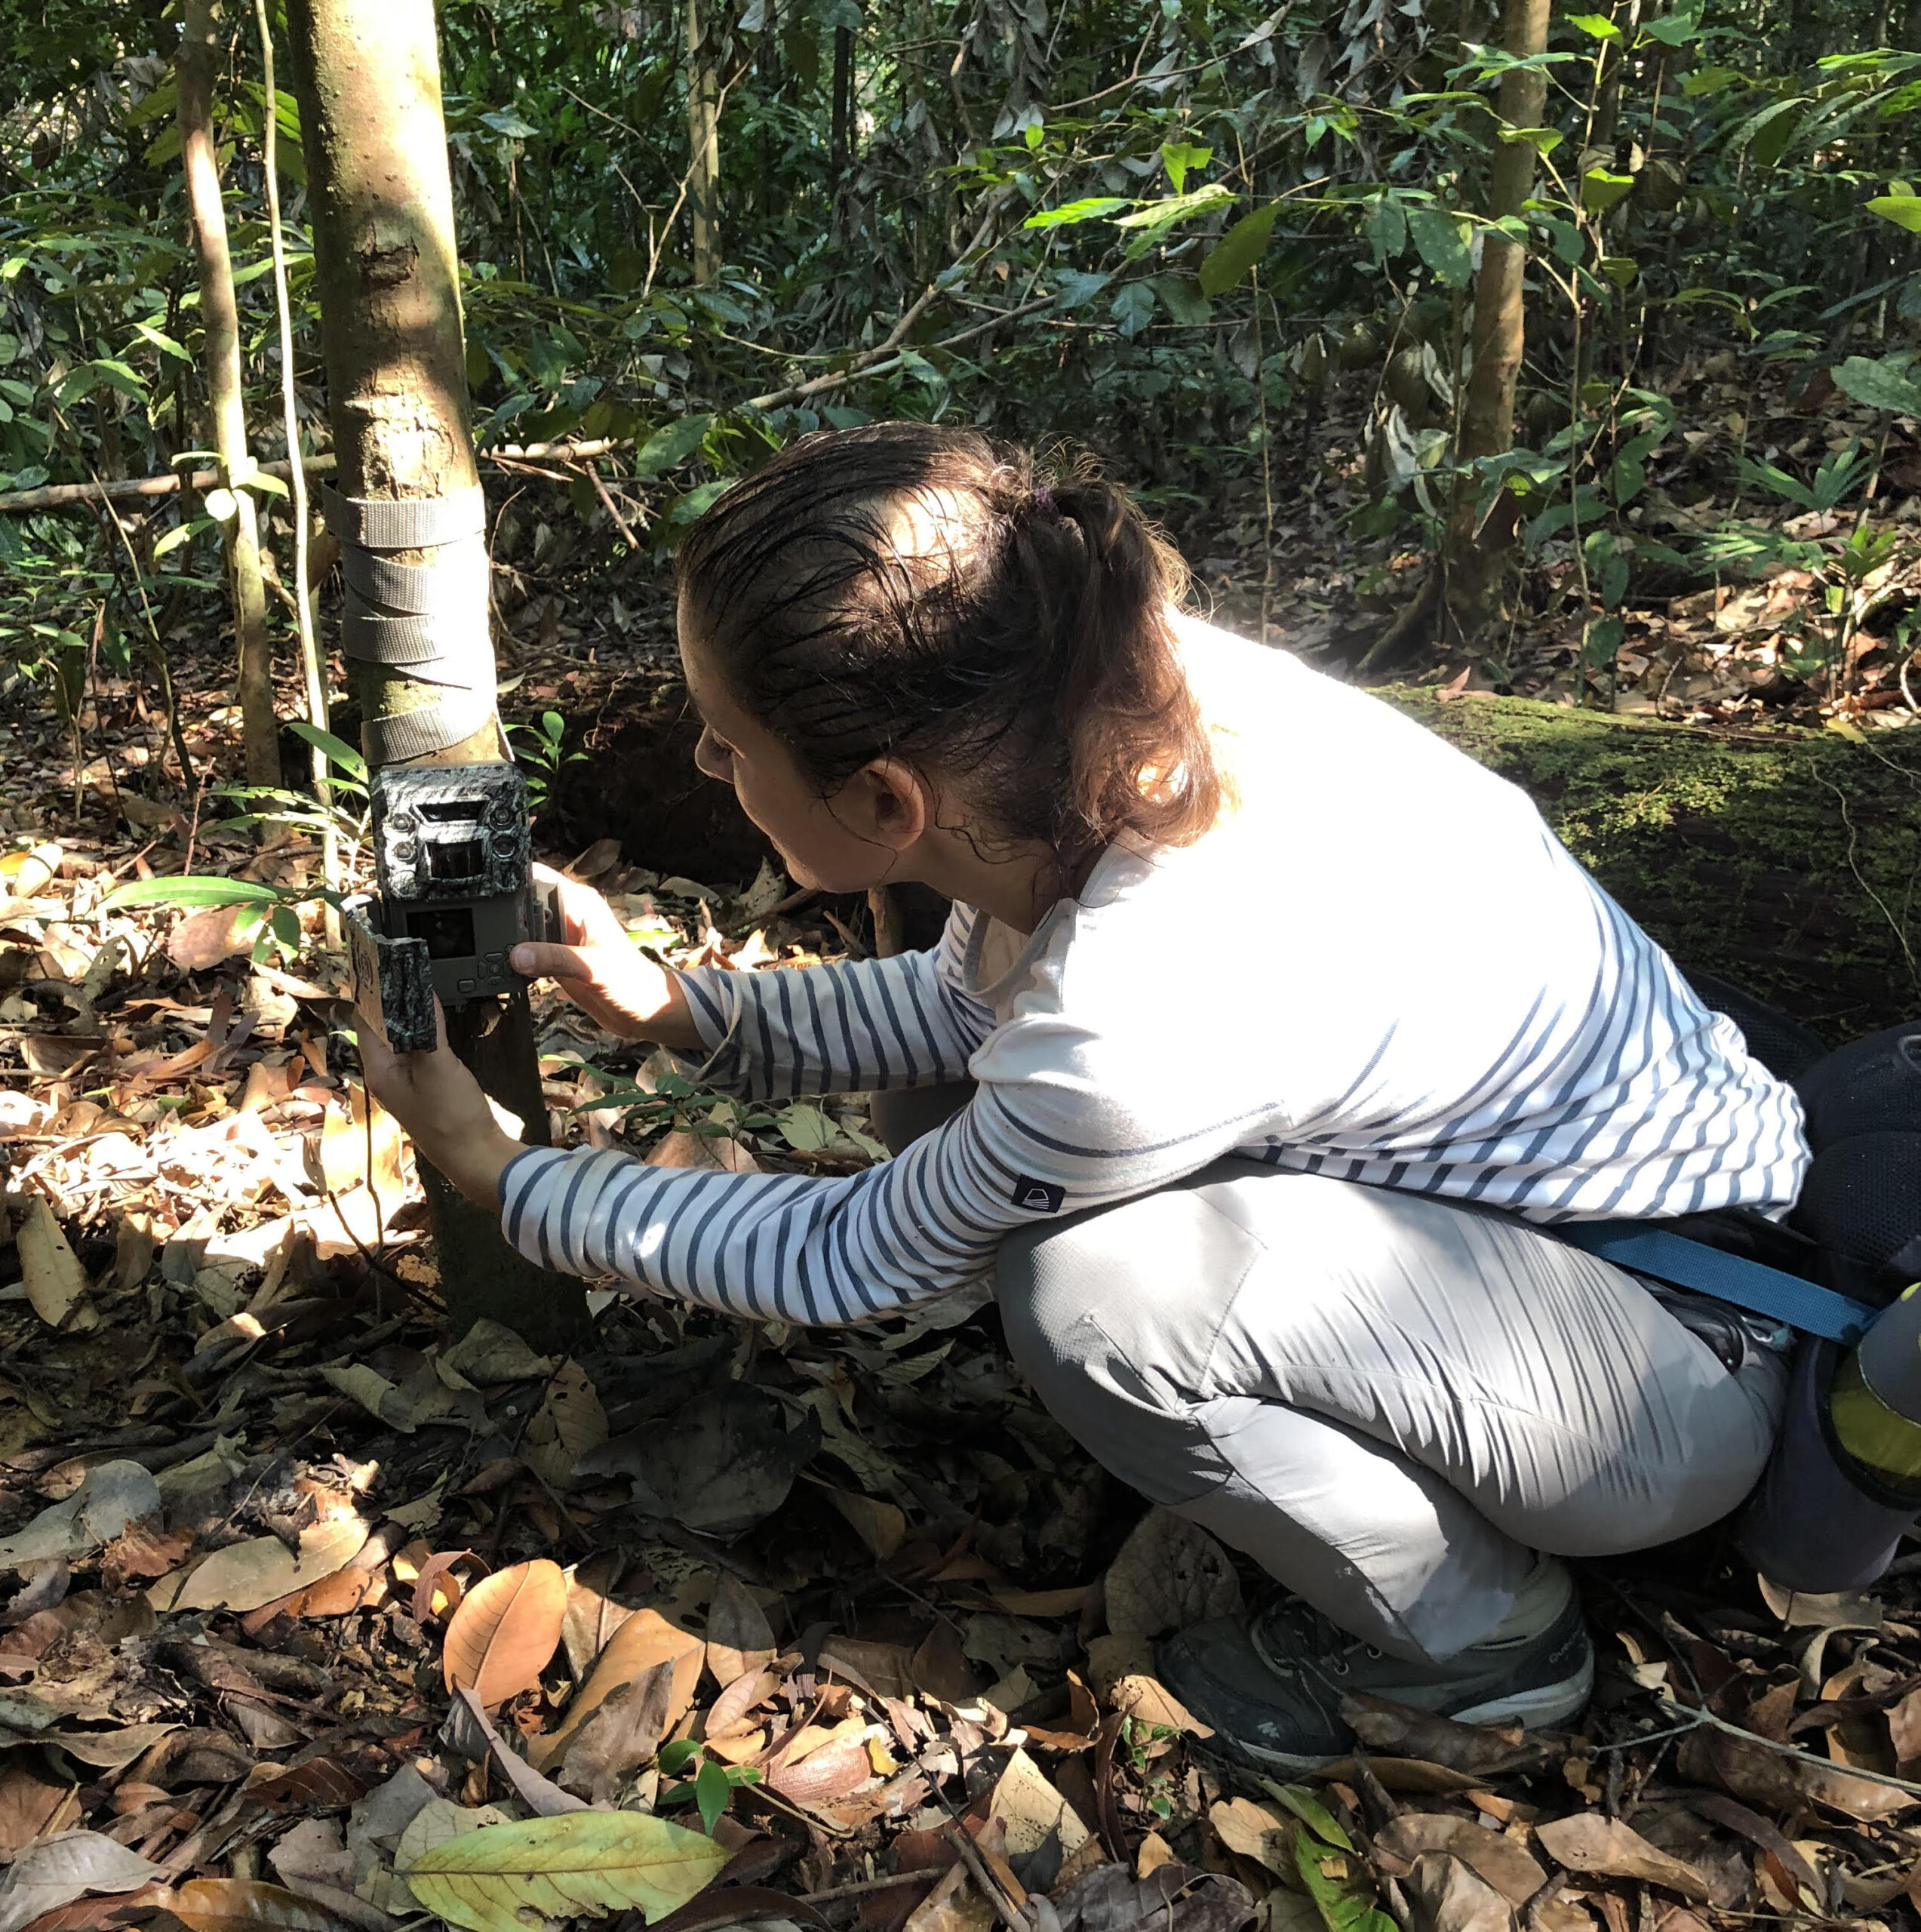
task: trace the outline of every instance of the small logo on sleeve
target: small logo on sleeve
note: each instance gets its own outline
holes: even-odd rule
[[[1065,1189],[1062,1186],[1025,1177],[1017,1177],[1014,1182],[1011,1197],[1013,1204],[1032,1212],[1051,1214],[1059,1213],[1065,1202]]]

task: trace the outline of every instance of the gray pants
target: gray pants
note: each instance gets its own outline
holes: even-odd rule
[[[1784,1396],[1785,1364],[1758,1347],[1734,1374],[1632,1276],[1512,1217],[1231,1158],[1155,1193],[1010,1235],[1001,1247],[996,1287],[1010,1350],[1049,1411],[1108,1470],[1146,1496],[1206,1527],[1348,1631],[1408,1660],[1441,1659],[1486,1638],[1505,1617],[1538,1551],[1586,1558],[1647,1547],[1707,1526],[1738,1506],[1768,1457]],[[911,1121],[876,1112],[884,1131],[936,1124],[932,1094],[917,1096]]]

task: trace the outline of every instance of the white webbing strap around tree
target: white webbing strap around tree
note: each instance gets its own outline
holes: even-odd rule
[[[489,585],[484,494],[476,487],[435,498],[377,499],[349,497],[324,488],[322,499],[325,524],[342,544],[346,594],[342,642],[347,657],[401,671],[409,678],[438,688],[427,704],[392,717],[367,719],[363,724],[363,747],[372,764],[396,762],[443,750],[481,730],[495,714],[496,676],[488,625]],[[408,550],[429,552],[424,563],[401,564],[389,553]]]

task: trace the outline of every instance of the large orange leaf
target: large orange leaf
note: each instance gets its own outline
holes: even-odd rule
[[[444,1647],[444,1676],[449,1691],[470,1687],[484,1706],[491,1709],[536,1683],[559,1642],[567,1593],[567,1578],[557,1564],[537,1558],[500,1571],[478,1584],[465,1597],[449,1624]]]

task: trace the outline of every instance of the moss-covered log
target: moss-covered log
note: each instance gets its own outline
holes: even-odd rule
[[[1921,1012],[1921,734],[1877,734],[1861,743],[1835,733],[1781,728],[1729,733],[1478,696],[1443,705],[1431,691],[1391,690],[1379,694],[1530,793],[1570,848],[1684,967],[1703,969],[1741,986],[1836,1043]]]

